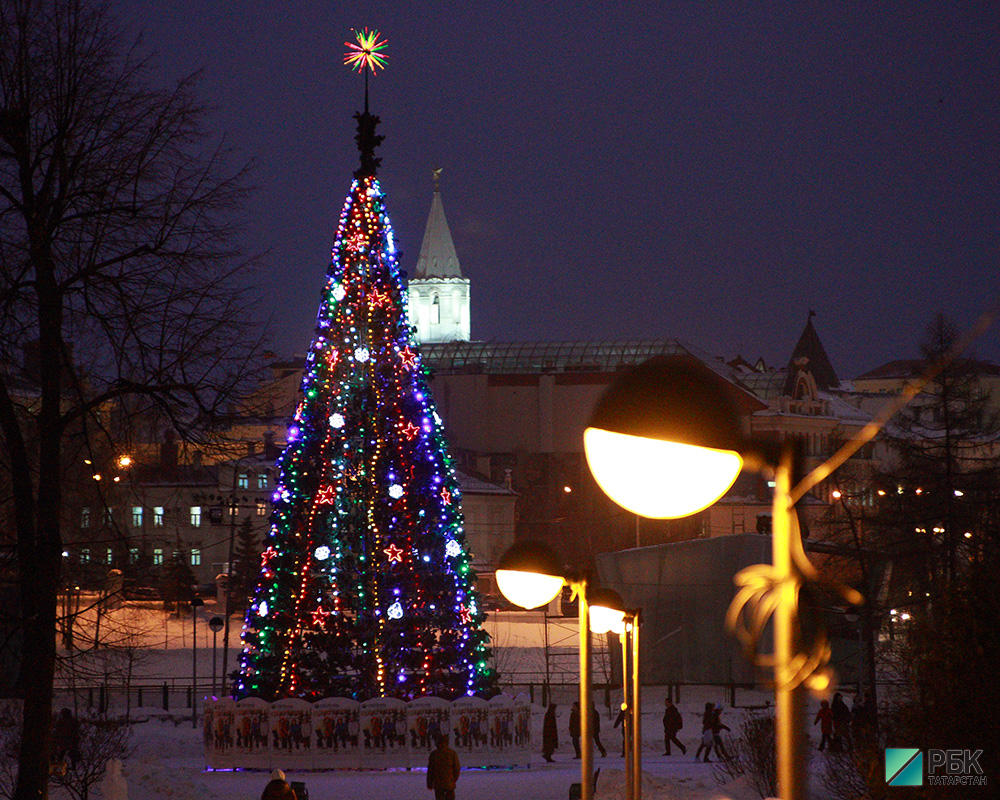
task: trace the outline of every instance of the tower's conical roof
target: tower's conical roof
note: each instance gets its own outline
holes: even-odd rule
[[[417,279],[430,278],[462,278],[458,258],[443,208],[439,183],[440,169],[435,169],[434,174],[434,193],[421,248],[415,271],[413,277]]]
[[[796,363],[801,359],[807,359],[806,364],[807,368],[811,373],[819,389],[826,390],[838,387],[840,382],[826,353],[819,336],[812,323],[814,312],[810,311],[806,325],[788,363],[788,376],[785,390],[788,395],[793,394],[796,376]]]

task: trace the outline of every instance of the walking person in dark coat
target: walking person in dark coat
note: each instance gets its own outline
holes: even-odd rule
[[[601,723],[600,716],[597,710],[596,705],[592,703],[591,720],[592,718],[592,737],[602,757],[607,757],[607,752],[600,739],[600,727]]]
[[[569,733],[575,752],[574,759],[581,759],[580,739],[581,723],[579,702],[575,701],[572,705],[571,711],[569,717]]]
[[[79,758],[80,730],[79,722],[73,715],[69,708],[62,708],[53,726],[52,733],[53,762],[65,762],[68,757],[72,766],[75,767]]]
[[[436,740],[436,749],[430,754],[427,770],[427,788],[435,791],[435,800],[455,800],[455,790],[457,781],[460,776],[460,763],[457,753],[448,746],[448,736],[440,733]]]
[[[851,721],[851,712],[840,692],[834,694],[831,708],[833,727],[833,738],[831,742],[831,751],[840,752],[845,745],[850,747],[851,741],[850,725]]]
[[[617,716],[613,725],[616,730],[620,725],[622,728],[622,757],[625,757],[625,741],[628,736],[628,730],[629,726],[628,719],[628,714],[626,708],[622,707]]]
[[[671,756],[671,743],[676,744],[684,755],[686,752],[686,747],[677,738],[677,734],[683,726],[683,720],[679,711],[673,703],[670,698],[665,698],[665,709],[662,721],[664,730],[665,750],[664,755]]]
[[[558,741],[556,715],[557,704],[550,704],[543,719],[542,734],[542,752],[543,756],[547,762],[554,762],[552,756],[558,746]]]

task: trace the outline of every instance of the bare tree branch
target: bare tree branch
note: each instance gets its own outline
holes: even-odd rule
[[[150,83],[150,63],[137,38],[129,43],[105,0],[6,0],[0,6],[0,463],[8,501],[0,507],[16,532],[17,569],[33,578],[21,581],[21,606],[33,615],[23,625],[26,694],[16,799],[43,796],[48,778],[48,743],[66,493],[95,482],[73,471],[78,452],[113,452],[117,442],[133,437],[138,414],[158,414],[185,436],[224,412],[249,389],[262,336],[256,313],[257,298],[250,283],[255,262],[241,254],[239,212],[247,193],[248,166],[233,165],[233,151],[204,133],[205,108],[195,97],[199,75],[191,75],[165,90]]]

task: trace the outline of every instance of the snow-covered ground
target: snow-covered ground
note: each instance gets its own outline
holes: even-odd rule
[[[170,798],[178,800],[244,800],[258,797],[269,777],[266,771],[206,771],[201,729],[192,727],[189,709],[174,700],[169,713],[155,707],[132,708],[134,755],[123,765],[131,800]],[[685,687],[678,705],[685,721],[679,738],[689,747],[687,755],[664,756],[661,720],[665,688],[643,688],[643,800],[755,800],[759,796],[740,781],[719,784],[711,765],[693,759],[700,737],[701,713],[707,700],[724,706],[723,720],[736,732],[745,706],[761,706],[773,699],[767,692],[738,692],[738,708],[729,707],[725,690],[720,687]],[[559,704],[558,722],[560,741],[555,763],[544,763],[539,753],[529,766],[507,769],[464,769],[457,790],[457,798],[536,800],[566,800],[570,785],[580,780],[579,761],[574,760],[568,733],[568,713],[576,694],[568,688],[554,691],[552,700]],[[189,684],[192,670],[191,619],[168,618],[152,607],[131,606],[114,612],[102,620],[103,636],[112,631],[135,646],[132,680],[138,682],[166,681]],[[375,798],[430,798],[423,770],[347,771],[289,772],[288,780],[304,782],[311,800],[371,800]],[[594,693],[602,716],[601,736],[609,756],[602,758],[595,750],[595,766],[601,769],[596,789],[598,798],[623,798],[625,778],[620,732],[611,726],[621,693],[610,696],[612,710],[603,705],[603,692]],[[205,622],[217,612],[210,605],[198,616],[198,686],[208,688],[212,672],[212,639]],[[497,630],[494,622],[493,637],[501,647],[532,649],[538,642],[531,623]],[[539,744],[544,708],[536,705],[533,712],[534,741]],[[98,651],[91,674],[99,674],[105,657]],[[238,645],[239,622],[233,618],[233,645]],[[94,620],[87,620],[78,633],[90,633]],[[235,668],[238,649],[232,649],[228,668]],[[822,759],[813,752],[811,767],[816,772]],[[112,692],[112,712],[123,710]],[[221,640],[219,636],[218,668],[221,672]],[[113,670],[121,675],[120,654]],[[70,703],[70,697],[64,696],[56,704]],[[811,796],[822,798],[818,785]]]
[[[135,726],[134,739],[138,752],[124,765],[131,798],[175,798],[179,800],[241,800],[257,797],[267,781],[267,771],[205,772],[200,730],[192,730],[190,722],[154,719]],[[458,798],[516,798],[520,800],[566,800],[571,784],[580,780],[579,761],[573,761],[571,744],[565,732],[567,721],[565,713],[560,720],[562,742],[554,763],[548,765],[538,755],[529,768],[463,770],[458,787]],[[659,722],[647,713],[644,728],[648,738],[643,752],[644,796],[647,800],[711,800],[721,799],[748,800],[756,796],[738,784],[719,785],[713,776],[711,765],[692,759],[698,738],[693,734],[683,738],[690,744],[688,755],[662,756],[662,738],[654,737]],[[425,788],[423,771],[390,770],[386,771],[336,771],[287,773],[288,780],[304,782],[311,800],[369,800],[375,798],[423,798],[432,796]],[[595,766],[601,768],[596,795],[602,798],[624,798],[624,762],[620,755],[620,737],[617,731],[602,731],[602,738],[609,752],[605,759],[595,752]],[[540,728],[542,709],[538,707],[535,716],[536,728]],[[611,728],[605,718],[603,728]]]
[[[164,715],[161,710],[139,708],[137,716],[149,718],[135,725],[133,739],[138,751],[124,764],[130,798],[174,798],[178,800],[244,800],[258,797],[269,777],[266,771],[206,771],[200,729],[193,729],[189,717]],[[692,758],[700,737],[700,712],[706,700],[724,702],[720,689],[686,690],[681,702],[685,724],[679,738],[689,747],[686,755],[664,756],[661,723],[663,690],[651,686],[644,691],[643,738],[643,800],[756,800],[759,796],[741,780],[719,783],[711,765]],[[569,707],[573,696],[558,697],[560,746],[551,765],[536,755],[530,766],[500,769],[465,769],[459,782],[457,797],[484,800],[512,798],[519,800],[567,800],[570,785],[580,779],[579,761],[572,759],[572,748],[567,732]],[[289,781],[303,781],[311,800],[370,800],[386,798],[430,798],[423,770],[348,771],[330,770],[286,774]],[[619,730],[614,730],[605,712],[602,718],[601,738],[609,754],[603,758],[595,751],[595,766],[601,769],[597,785],[598,798],[625,798],[625,778]],[[744,709],[726,707],[722,718],[736,731]],[[543,707],[535,706],[533,717],[535,742],[539,742]],[[818,770],[823,758],[811,751],[813,772]],[[823,798],[821,787],[815,785],[812,797]]]

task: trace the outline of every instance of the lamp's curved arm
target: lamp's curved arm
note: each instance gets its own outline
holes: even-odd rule
[[[797,515],[794,508],[789,508],[789,545],[793,568],[789,575],[783,577],[775,566],[767,564],[752,565],[742,570],[733,578],[738,590],[727,612],[726,624],[740,642],[749,660],[759,666],[769,668],[777,667],[774,656],[760,654],[758,645],[780,601],[779,585],[783,579],[794,582],[795,618],[799,617],[798,610],[801,593],[816,585],[835,591],[848,602],[857,605],[864,599],[856,590],[825,578],[816,569],[805,552]],[[800,645],[786,671],[788,688],[793,688],[824,673],[831,656],[831,647],[823,625],[817,625],[808,644],[804,647],[801,626],[797,624],[798,634],[795,638]]]

